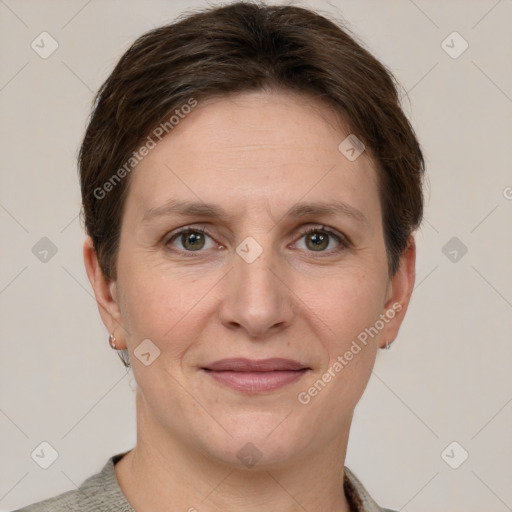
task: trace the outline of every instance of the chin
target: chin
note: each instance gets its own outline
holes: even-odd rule
[[[198,432],[204,451],[219,462],[238,469],[278,469],[285,466],[311,446],[313,439],[299,424],[292,420],[293,413],[289,416],[290,410],[283,409],[279,412],[250,412],[231,416],[224,421],[219,416],[218,420],[227,432],[217,424],[217,428],[208,430],[203,437]]]

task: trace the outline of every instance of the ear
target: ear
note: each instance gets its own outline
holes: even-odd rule
[[[116,282],[106,277],[101,268],[93,242],[90,236],[87,236],[84,243],[83,252],[85,266],[88,277],[94,291],[99,311],[103,322],[109,333],[113,334],[116,338],[116,348],[121,349],[126,348],[126,342],[122,325],[118,297],[118,291]]]
[[[379,343],[380,348],[385,348],[386,342],[390,343],[397,337],[400,326],[405,316],[414,286],[415,276],[416,247],[414,237],[411,235],[408,240],[408,244],[400,259],[399,267],[397,271],[390,281],[384,309],[384,314],[388,320],[381,332]]]

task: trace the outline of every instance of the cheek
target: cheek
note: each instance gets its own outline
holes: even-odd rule
[[[321,343],[325,352],[322,358],[321,367],[303,385],[299,399],[301,404],[308,402],[306,406],[317,412],[320,416],[317,420],[331,425],[333,433],[342,426],[340,422],[346,421],[346,411],[352,411],[360,399],[370,379],[378,347],[378,336],[368,335],[366,330],[375,324],[382,312],[383,300],[385,289],[385,281],[373,276],[352,273],[346,275],[344,280],[332,280],[329,286],[329,291],[320,299],[317,295],[313,314],[320,317],[323,324],[329,326],[321,331],[315,329],[317,338]]]
[[[173,345],[164,347],[166,351],[170,350],[178,354],[184,350],[180,343],[181,337],[177,334],[182,330],[188,314],[194,304],[193,297],[197,298],[197,291],[193,291],[193,285],[187,287],[176,276],[157,267],[152,268],[150,264],[137,265],[136,261],[125,261],[119,267],[119,280],[122,284],[121,311],[124,326],[126,326],[128,343],[134,351],[141,341],[147,338],[151,340],[163,351],[163,339],[174,339]]]
[[[375,323],[384,307],[388,282],[385,267],[378,271],[375,270],[376,264],[373,270],[369,267],[365,267],[345,269],[337,274],[331,275],[322,291],[317,291],[313,299],[315,312],[330,328],[330,333],[333,337],[333,344],[341,344],[341,349],[348,338],[355,337],[364,329]]]
[[[347,408],[355,404],[365,389],[373,367],[378,347],[379,332],[373,329],[383,310],[387,285],[387,270],[384,265],[381,272],[373,272],[367,268],[365,272],[354,269],[330,281],[328,290],[321,300],[318,295],[315,311],[329,328],[321,339],[326,352],[322,365],[324,375],[330,389],[327,394],[337,405],[340,401],[346,401]]]

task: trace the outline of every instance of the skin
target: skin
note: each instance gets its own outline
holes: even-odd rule
[[[369,380],[378,349],[395,339],[407,308],[414,283],[415,246],[412,236],[397,273],[389,277],[376,172],[367,151],[351,163],[337,148],[349,133],[341,129],[332,112],[313,100],[287,92],[253,92],[202,102],[132,170],[122,224],[115,282],[102,275],[90,237],[84,243],[84,260],[105,327],[117,337],[117,348],[128,348],[138,389],[136,401],[138,430],[136,447],[115,466],[118,482],[137,512],[186,510],[213,511],[297,511],[302,506],[306,511],[350,511],[341,485],[352,413]],[[299,381],[265,394],[246,395],[218,383],[199,368],[227,356],[257,359],[276,357],[294,359],[311,368]],[[297,401],[298,393],[308,390],[364,330],[397,303],[402,308],[307,405]],[[172,199],[218,204],[229,212],[229,219],[167,215],[143,219],[145,214]],[[285,213],[299,201],[324,202],[340,200],[363,213],[366,222],[344,214],[286,218]],[[346,248],[330,235],[318,251],[303,229],[329,227],[349,238]],[[206,228],[205,244],[189,245],[179,236],[170,241],[173,230],[186,226]],[[138,345],[148,337],[161,353],[148,367],[133,354]],[[235,249],[250,235],[264,251],[250,264]],[[250,441],[262,455],[250,469],[237,458],[238,451]]]

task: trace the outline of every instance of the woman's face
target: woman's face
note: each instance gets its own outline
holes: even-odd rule
[[[129,350],[138,389],[138,414],[144,415],[144,427],[168,435],[169,440],[225,462],[247,464],[247,456],[263,466],[311,456],[346,439],[354,408],[370,377],[377,350],[395,337],[407,305],[414,278],[414,246],[405,254],[398,274],[389,279],[376,172],[366,152],[354,160],[355,152],[337,149],[349,134],[339,130],[330,112],[313,100],[292,94],[255,92],[198,104],[133,170],[124,212],[117,265],[117,281],[109,284],[112,297],[103,303],[124,330],[101,309],[107,327]],[[296,367],[277,361],[258,366],[258,361],[277,358],[295,361]],[[248,360],[245,366],[234,360],[215,366],[218,361],[233,358]],[[176,236],[178,228],[189,231]]]

